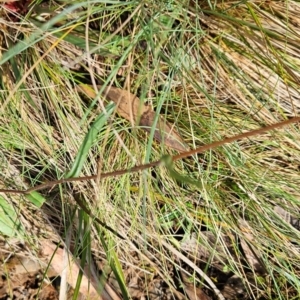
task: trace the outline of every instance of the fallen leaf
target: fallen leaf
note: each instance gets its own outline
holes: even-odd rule
[[[142,127],[146,131],[150,132],[154,122],[155,118],[155,112],[151,108],[151,107],[143,104],[138,97],[131,93],[125,90],[119,88],[113,87],[104,87],[103,93],[106,99],[114,102],[117,106],[117,111],[120,116],[133,123]],[[169,123],[161,116],[159,116],[154,134],[154,137],[158,142],[163,143],[167,146],[180,152],[188,151],[188,148],[180,136],[174,128],[174,126]],[[92,86],[80,84],[81,85],[76,86],[77,91],[83,93],[89,97],[94,98],[97,96]],[[99,90],[103,86],[97,86]]]
[[[64,269],[64,257],[63,251],[65,250],[59,248],[51,242],[43,239],[43,252],[42,254],[45,261],[46,259],[46,263],[50,263],[50,270],[53,276],[61,275]],[[89,278],[85,271],[82,278],[81,285],[79,291],[82,295],[87,296],[91,300],[105,300],[112,299],[110,291],[110,287],[105,283],[102,291],[102,295],[99,295],[96,289],[97,284],[95,279],[92,277]],[[77,261],[70,252],[68,252],[69,258],[67,281],[69,285],[75,288],[77,280],[79,273],[79,266]]]

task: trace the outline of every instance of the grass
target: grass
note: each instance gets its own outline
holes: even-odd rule
[[[191,148],[279,121],[299,114],[299,79],[300,63],[298,49],[300,32],[298,28],[300,7],[298,1],[219,1],[185,2],[176,0],[167,2],[148,1],[43,3],[33,2],[27,15],[18,22],[10,23],[4,9],[1,24],[2,56],[0,60],[2,74],[0,139],[1,163],[1,187],[6,188],[26,188],[48,180],[64,177],[80,157],[80,149],[93,123],[102,112],[98,99],[86,99],[75,92],[74,85],[84,82],[110,84],[130,90],[173,124]],[[44,237],[71,244],[74,254],[93,271],[95,264],[109,266],[114,275],[102,273],[105,282],[111,285],[114,277],[119,284],[113,288],[125,298],[134,297],[133,278],[143,278],[138,294],[154,298],[151,282],[162,279],[174,297],[187,291],[178,284],[180,270],[186,272],[196,291],[200,288],[214,299],[223,299],[217,290],[229,299],[235,299],[227,290],[226,280],[233,274],[242,280],[246,288],[243,299],[296,299],[300,289],[299,274],[299,231],[276,212],[281,208],[298,220],[300,199],[299,186],[299,126],[295,125],[253,138],[240,141],[176,162],[173,169],[187,178],[197,181],[197,185],[174,178],[165,167],[104,179],[99,183],[92,181],[62,185],[39,195],[44,203],[42,207],[37,207],[22,196],[1,194],[0,198],[16,210],[11,216],[13,226],[16,214],[24,230],[5,231],[7,241],[15,234],[29,242],[31,252],[37,251],[36,240],[42,246]],[[165,153],[176,154],[173,150],[167,149],[137,127],[115,114],[99,128],[85,160],[74,171],[83,175],[96,174],[99,167],[104,172],[127,168],[161,158]],[[75,200],[80,201],[92,211],[93,215],[125,237],[123,241],[102,227],[76,204]],[[49,15],[39,15],[41,11],[54,11]]]

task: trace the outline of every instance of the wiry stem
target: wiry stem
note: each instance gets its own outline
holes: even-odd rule
[[[293,117],[291,119],[273,124],[265,127],[253,130],[224,139],[223,140],[214,142],[210,144],[199,147],[193,150],[187,151],[171,157],[173,162],[193,155],[194,154],[198,154],[210,149],[213,149],[222,145],[230,143],[234,141],[253,136],[276,129],[283,127],[296,122],[300,121],[300,117]],[[51,181],[49,181],[26,190],[4,189],[0,189],[0,192],[7,193],[24,194],[28,194],[34,191],[37,191],[52,187],[58,184],[70,182],[81,181],[86,181],[90,180],[97,179],[97,175],[93,175],[89,176],[86,176],[69,178]],[[119,176],[127,173],[131,173],[136,172],[160,165],[162,163],[162,159],[149,163],[133,167],[129,169],[123,169],[101,174],[101,179],[109,177]]]

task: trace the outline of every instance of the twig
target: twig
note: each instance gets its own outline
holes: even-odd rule
[[[171,157],[172,161],[176,161],[193,155],[201,153],[207,150],[213,149],[228,143],[245,138],[253,136],[276,129],[286,126],[290,124],[295,123],[300,121],[300,117],[293,117],[291,119],[273,124],[265,127],[253,130],[243,133],[218,141],[214,142],[210,144],[199,147],[193,150],[183,152],[177,155]],[[27,194],[36,191],[42,190],[48,188],[56,186],[54,185],[70,182],[81,181],[85,181],[97,179],[97,174],[95,175],[78,177],[68,178],[46,182],[36,186],[30,188],[26,190],[6,189],[0,189],[0,192],[4,193]],[[141,171],[153,167],[157,167],[164,161],[164,157],[159,160],[149,163],[137,166],[127,169],[118,170],[106,173],[101,173],[101,180],[105,178],[118,176],[126,174]]]

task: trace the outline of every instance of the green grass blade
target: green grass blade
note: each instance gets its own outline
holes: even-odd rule
[[[42,207],[42,206],[46,200],[39,192],[33,191],[34,192],[29,193],[31,194],[25,195],[25,198],[35,205],[35,206],[39,208]]]
[[[44,39],[44,33],[48,31],[56,24],[64,20],[64,19],[67,15],[68,14],[81,7],[84,6],[84,3],[79,3],[65,9],[62,13],[54,17],[46,23],[44,24],[37,30],[27,38],[23,40],[20,40],[17,44],[10,48],[7,52],[3,53],[2,57],[0,59],[0,65],[4,64],[6,62],[16,55],[20,54],[23,51],[29,48],[34,45],[38,42]]]
[[[21,225],[18,219],[18,217],[13,207],[1,196],[0,197],[0,232],[5,235],[12,237],[16,235],[20,230],[21,229]]]
[[[83,247],[82,253],[80,253],[81,258],[80,261],[80,266],[79,273],[77,278],[76,285],[74,289],[74,293],[72,299],[77,299],[80,295],[80,288],[83,276],[83,271],[85,268],[87,254],[87,250],[89,246],[90,245],[86,243],[86,239],[83,239],[82,243],[82,247]],[[85,230],[85,226],[88,221],[88,215],[80,209],[79,214],[79,225],[80,223],[78,235],[86,235],[90,233],[86,231]]]
[[[93,145],[96,140],[98,134],[101,129],[113,111],[115,106],[115,105],[112,101],[106,108],[106,113],[101,113],[99,116],[91,126],[91,127],[86,136],[79,150],[73,165],[70,171],[66,174],[66,178],[76,177],[80,174],[87,157],[90,149]]]
[[[187,176],[182,175],[176,171],[175,171],[172,160],[172,157],[168,155],[164,155],[161,160],[162,160],[166,167],[168,171],[170,176],[176,180],[182,183],[188,183],[196,186],[201,189],[202,189],[202,185],[201,185],[200,181],[195,180]]]
[[[111,268],[114,274],[119,285],[119,287],[122,293],[123,299],[128,300],[129,300],[129,297],[125,281],[124,275],[118,256],[114,250],[113,251],[114,247],[111,242],[109,245],[108,245],[104,235],[99,235],[103,247],[106,253],[107,258],[109,265]]]

